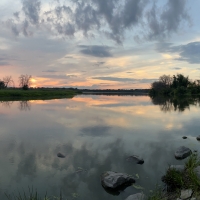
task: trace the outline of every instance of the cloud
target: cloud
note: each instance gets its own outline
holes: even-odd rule
[[[97,125],[99,126],[94,126],[82,128],[81,131],[84,135],[96,137],[108,136],[108,131],[112,128],[108,126],[103,126]]]
[[[93,37],[104,34],[108,38],[120,44],[123,43],[126,31],[135,30],[129,33],[135,38],[140,39],[140,36],[148,40],[160,40],[178,31],[183,23],[190,21],[189,15],[186,9],[187,1],[185,0],[166,0],[167,4],[158,4],[158,2],[153,0],[86,0],[79,0],[71,1],[66,4],[65,1],[59,3],[55,1],[48,7],[48,5],[44,12],[43,8],[43,2],[39,0],[22,0],[22,10],[13,13],[13,18],[9,19],[13,24],[9,27],[16,36],[22,34],[25,36],[31,36],[33,31],[42,30],[46,29],[54,35],[62,37],[75,37],[79,33],[86,37]],[[143,34],[139,36],[137,32],[143,30]]]
[[[147,12],[147,19],[149,27],[149,31],[146,36],[146,37],[151,40],[160,39],[158,40],[163,39],[170,35],[170,34],[175,33],[179,30],[181,24],[185,21],[189,22],[190,18],[186,9],[186,0],[175,0],[177,1],[172,0],[168,0],[166,4],[163,8],[159,8],[155,2],[153,3],[152,8],[148,11]],[[161,10],[161,12],[158,11]]]
[[[75,75],[61,75],[49,74],[51,75],[47,75],[37,76],[38,77],[44,78],[57,79],[68,79],[78,77]]]
[[[93,77],[93,79],[105,80],[110,81],[123,82],[127,82],[142,83],[153,83],[151,82],[158,80],[156,79],[141,79],[127,78],[110,77]]]
[[[111,55],[110,50],[111,48],[106,46],[92,45],[88,46],[90,45],[79,45],[79,48],[81,48],[80,52],[84,54],[96,57],[112,57],[112,53]]]
[[[171,43],[163,43],[157,44],[156,49],[159,52],[178,53],[179,54],[179,58],[174,59],[176,60],[185,61],[191,64],[199,64],[200,62],[200,43],[198,40],[197,42],[193,42],[183,45],[173,46],[173,44]]]
[[[59,71],[54,70],[47,70],[46,71],[42,71],[42,72],[55,73]]]
[[[40,12],[41,2],[38,0],[22,0],[22,7],[23,13],[24,13],[26,18],[28,19],[30,23],[34,25],[38,25],[40,20]]]

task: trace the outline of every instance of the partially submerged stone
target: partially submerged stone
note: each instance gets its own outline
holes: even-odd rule
[[[120,189],[120,188],[125,186],[129,186],[134,183],[135,183],[135,181],[133,177],[127,174],[114,172],[110,171],[106,171],[108,172],[104,172],[101,176],[101,182],[102,186],[106,189]]]
[[[199,141],[200,141],[200,135],[195,138]]]
[[[169,169],[170,167],[170,169],[174,169],[180,172],[183,172],[185,167],[183,166],[185,165],[170,165]]]
[[[125,159],[129,162],[135,162],[137,164],[143,164],[144,162],[144,160],[138,156],[134,155],[133,156],[129,156],[129,157]]]
[[[181,137],[184,139],[187,139],[187,137],[185,136]]]
[[[58,152],[60,153],[57,153],[57,157],[61,158],[65,158],[65,157],[62,153]]]
[[[175,153],[175,158],[178,159],[183,159],[191,155],[192,153],[192,151],[188,148],[184,146],[182,146],[178,148]]]
[[[145,195],[142,193],[139,193],[135,194],[129,196],[124,200],[144,200],[145,199]]]
[[[180,199],[184,200],[190,198],[192,195],[193,191],[190,189],[186,190],[181,190],[181,194]]]

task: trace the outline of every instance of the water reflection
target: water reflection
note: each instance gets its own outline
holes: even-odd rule
[[[176,111],[183,112],[187,109],[190,109],[191,104],[192,105],[200,107],[200,98],[198,97],[189,98],[185,97],[181,97],[173,98],[159,96],[157,97],[151,97],[152,103],[155,105],[160,105],[160,107],[161,111],[166,112]]]
[[[125,173],[132,175],[138,174],[139,178],[136,183],[144,188],[144,192],[148,192],[157,183],[161,183],[161,178],[169,164],[179,164],[185,161],[179,161],[174,158],[174,152],[179,145],[184,145],[194,150],[200,151],[200,147],[196,137],[199,133],[200,126],[199,121],[200,114],[199,107],[190,105],[190,110],[186,109],[182,112],[173,112],[164,114],[160,109],[159,106],[153,105],[149,97],[121,96],[87,96],[81,95],[70,99],[66,99],[43,101],[34,101],[23,103],[23,108],[31,103],[31,109],[24,109],[30,112],[22,112],[19,108],[20,102],[13,102],[10,108],[1,106],[0,114],[0,161],[1,165],[0,176],[0,199],[4,200],[4,192],[28,191],[28,186],[36,188],[40,194],[45,194],[46,190],[49,195],[59,195],[60,190],[67,199],[71,200],[77,198],[77,199],[110,200],[118,199],[123,200],[132,194],[141,191],[131,186],[114,196],[103,189],[100,182],[100,176],[105,171],[113,171]],[[138,165],[133,162],[128,162],[126,157],[136,155],[144,159],[144,165]],[[62,159],[56,155],[60,152],[66,157]],[[182,139],[183,134],[189,138],[185,140]]]
[[[23,100],[25,101],[17,101],[18,103],[18,107],[20,111],[30,111],[31,107],[31,102],[27,100]],[[7,108],[11,108],[12,105],[14,101],[0,101],[0,103],[3,107]]]

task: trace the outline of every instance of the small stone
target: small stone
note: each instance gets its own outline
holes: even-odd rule
[[[200,141],[200,135],[195,138],[199,141]]]
[[[129,162],[135,162],[137,164],[143,164],[144,162],[144,160],[138,156],[134,155],[133,156],[129,156],[129,157],[125,159]]]
[[[181,194],[180,198],[183,200],[187,199],[191,197],[193,192],[190,188],[189,190],[181,190]]]
[[[65,158],[65,156],[61,153],[59,152],[57,155],[57,157],[61,158]]]
[[[142,193],[139,193],[135,194],[129,196],[124,200],[144,200],[145,199],[145,195]]]
[[[175,153],[175,158],[178,159],[183,159],[191,155],[192,153],[192,151],[188,148],[184,146],[182,146],[178,148]]]
[[[185,136],[181,137],[184,139],[187,139],[187,137]]]

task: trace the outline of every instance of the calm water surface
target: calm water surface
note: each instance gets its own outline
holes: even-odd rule
[[[146,96],[101,96],[79,95],[72,99],[50,100],[46,101],[12,102],[0,102],[0,199],[4,199],[4,193],[16,193],[19,191],[27,191],[29,186],[37,189],[40,194],[58,195],[61,191],[67,200],[77,199],[84,200],[88,199],[97,200],[114,200],[112,199],[124,200],[127,196],[142,190],[129,186],[126,190],[115,196],[106,192],[102,187],[100,183],[100,175],[105,171],[110,170],[118,172],[123,172],[134,176],[138,175],[137,185],[143,187],[143,191],[148,193],[157,184],[161,183],[160,179],[169,165],[170,164],[179,164],[185,161],[179,161],[174,158],[174,150],[180,146],[184,145],[194,150],[200,151],[200,143],[196,140],[196,136],[200,135],[200,110],[199,105],[190,105],[183,111],[171,109],[163,109],[163,106],[153,104],[150,98]],[[145,160],[144,165],[138,165],[126,161],[126,157],[136,154]],[[66,156],[65,158],[58,158],[56,154],[60,152]],[[187,140],[181,139],[184,135],[188,136]]]

